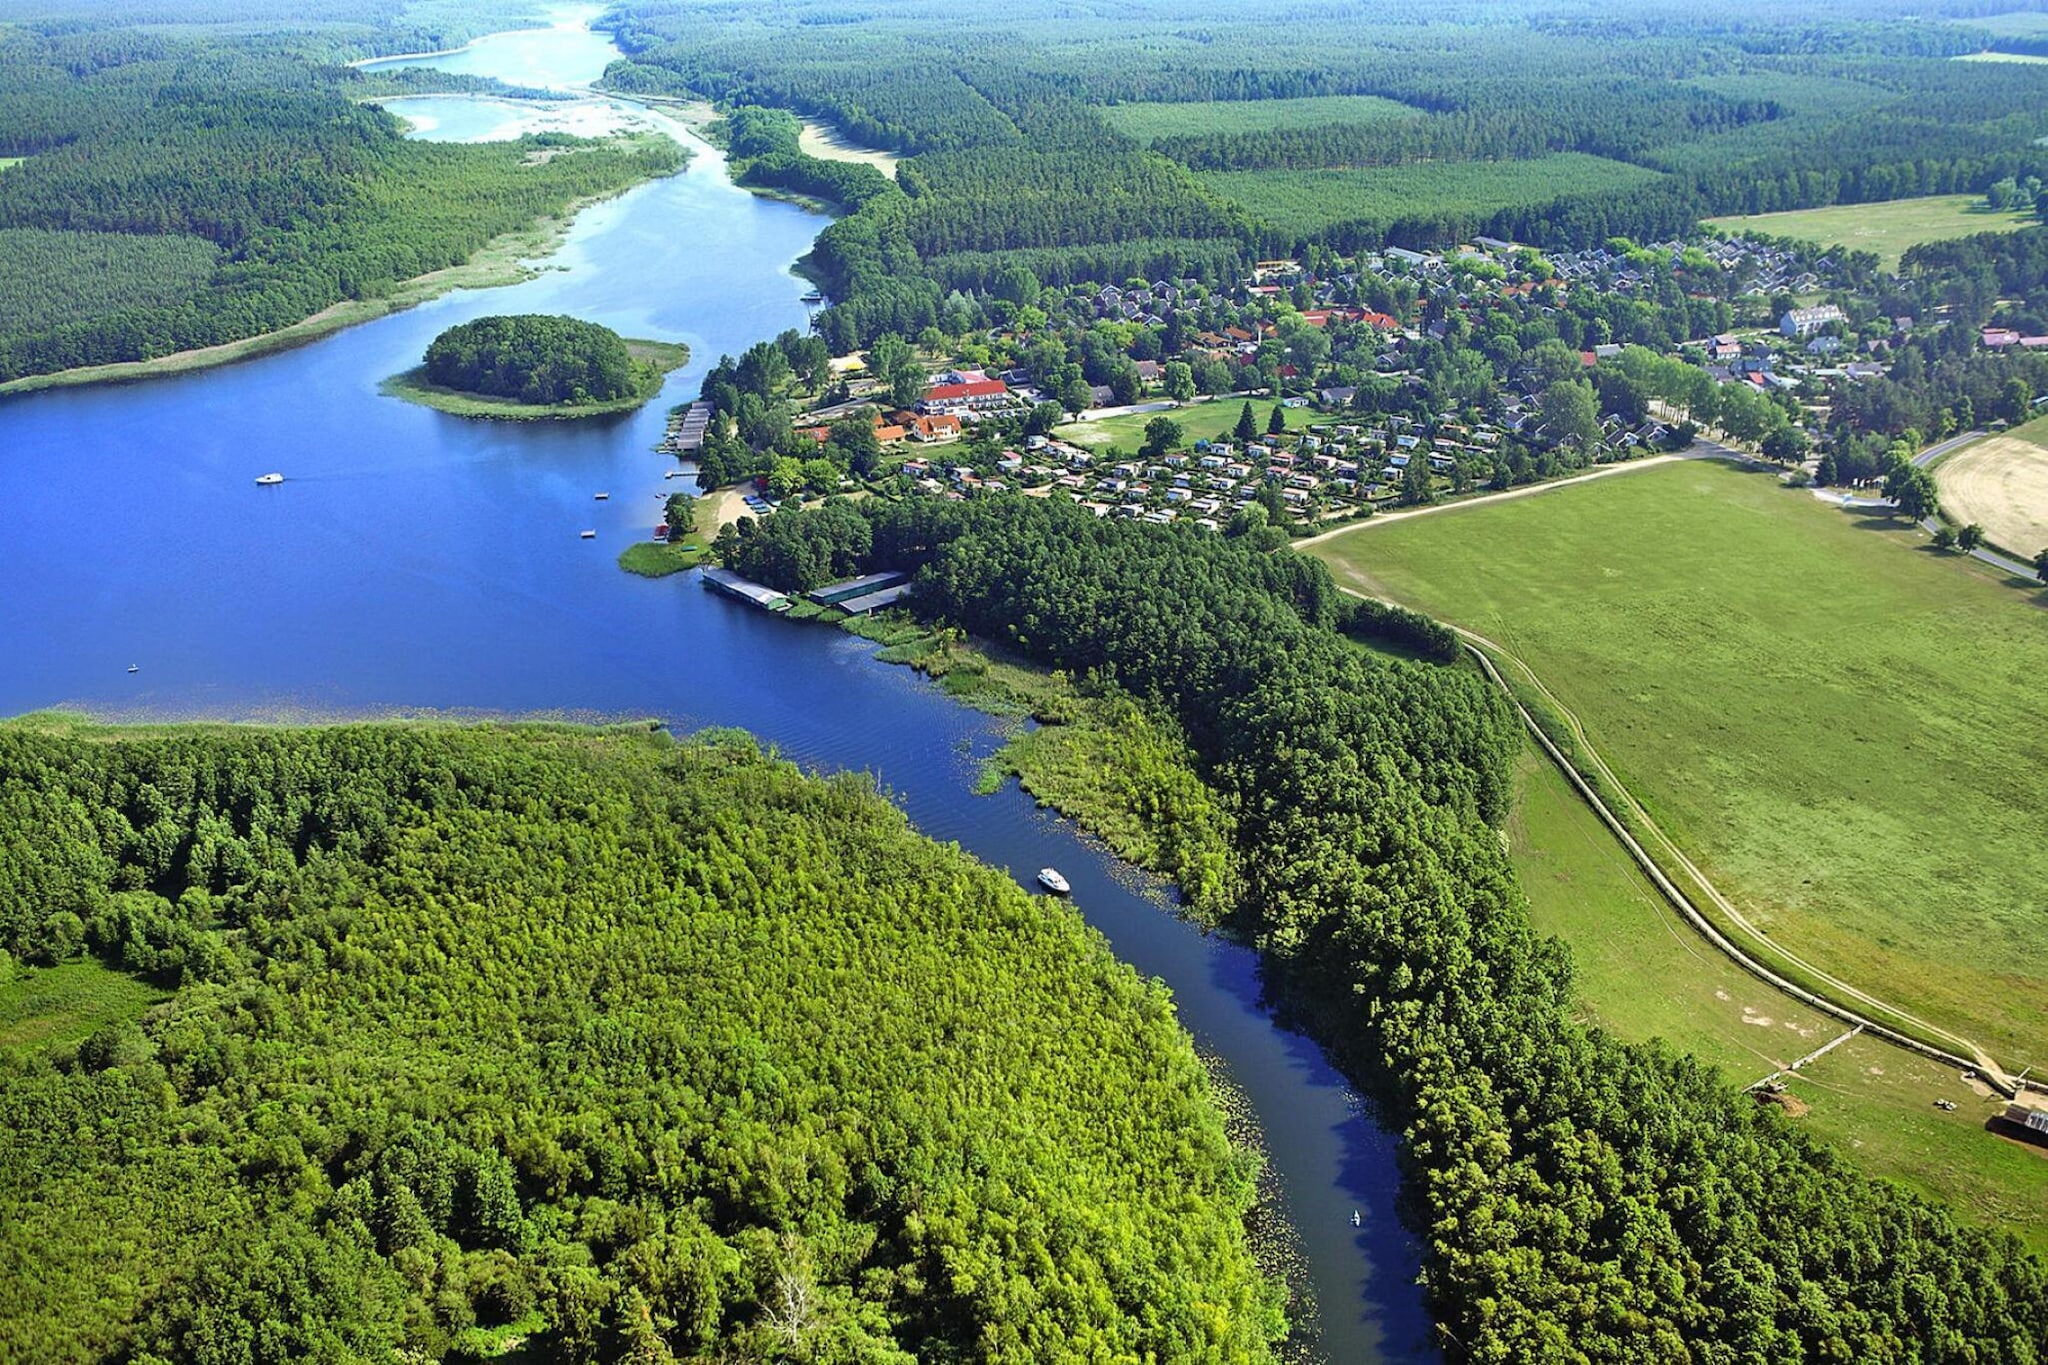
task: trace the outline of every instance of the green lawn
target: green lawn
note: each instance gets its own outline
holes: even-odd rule
[[[2041,837],[2041,773],[2048,770],[2048,730],[2035,719],[2035,702],[2048,668],[2048,620],[2040,593],[2019,590],[1986,566],[1922,550],[1924,535],[1836,511],[1766,475],[1688,461],[1522,499],[1362,529],[1316,547],[1344,583],[1388,595],[1481,632],[1517,652],[1581,719],[1595,744],[1661,825],[1776,942],[1904,1007],[1972,1037],[2011,1069],[2048,1058],[2048,847]]]
[[[1989,232],[2010,231],[2039,224],[2031,212],[1989,210],[1981,196],[1965,194],[1906,199],[1767,214],[1705,219],[1706,225],[1730,232],[1752,231],[1875,253],[1887,268],[1896,268],[1904,251],[1914,245]]]
[[[1732,1083],[1747,1085],[1842,1033],[1840,1023],[1786,996],[1734,965],[1678,918],[1556,769],[1531,746],[1518,769],[1516,804],[1509,826],[1510,852],[1536,928],[1570,944],[1583,1014],[1617,1036],[1635,1042],[1655,1037],[1718,1066]],[[2043,1156],[1986,1133],[1983,1125],[2003,1104],[1971,1090],[1954,1070],[1880,1042],[1857,1038],[1810,1066],[1790,1088],[1811,1110],[1793,1121],[1836,1145],[1866,1171],[1905,1182],[1982,1224],[2013,1227],[2038,1251],[2048,1252],[2048,1169]],[[1953,1114],[1934,1107],[1939,1098],[1958,1104]]]
[[[22,969],[20,976],[0,984],[0,1053],[22,1049],[72,1046],[88,1038],[104,1024],[140,1017],[149,1006],[168,998],[168,992],[88,958],[51,967]]]
[[[1168,137],[1261,132],[1287,128],[1366,123],[1421,116],[1421,111],[1398,101],[1375,96],[1324,96],[1287,99],[1244,100],[1191,103],[1138,103],[1107,106],[1100,111],[1115,129],[1139,141],[1154,141]]]
[[[0,157],[0,171],[4,171],[20,163],[26,158],[14,157]]]
[[[1433,218],[1448,214],[1482,217],[1508,208],[1546,204],[1568,197],[1640,187],[1663,178],[1657,172],[1600,157],[1577,153],[1561,153],[1525,160],[1424,163],[1378,168],[1202,172],[1196,176],[1209,188],[1285,232],[1312,234],[1335,225],[1364,220],[1392,222],[1407,218]]]
[[[1143,443],[1145,426],[1162,415],[1181,424],[1185,441],[1224,438],[1234,430],[1245,400],[1241,398],[1224,398],[1161,412],[1138,413],[1067,425],[1054,432],[1057,437],[1092,450],[1102,450],[1114,445],[1130,455]],[[1281,409],[1288,430],[1298,430],[1318,421],[1333,420],[1308,408]],[[1271,399],[1256,399],[1251,401],[1259,430],[1264,433],[1274,405]]]

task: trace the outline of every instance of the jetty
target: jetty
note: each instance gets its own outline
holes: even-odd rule
[[[790,597],[723,568],[713,566],[704,568],[701,572],[703,582],[714,591],[773,613],[787,612],[793,604]]]
[[[663,449],[679,455],[699,452],[702,448],[713,409],[708,402],[697,401],[671,415],[668,432],[662,444]]]

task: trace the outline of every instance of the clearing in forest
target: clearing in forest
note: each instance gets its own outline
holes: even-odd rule
[[[2048,763],[2048,731],[2029,723],[2048,661],[2040,602],[1982,564],[1930,551],[1918,529],[1828,508],[1764,475],[1691,460],[1517,500],[1354,531],[1314,547],[1345,585],[1388,596],[1482,633],[1515,652],[1576,715],[1610,765],[1674,841],[1781,947],[1901,1007],[1970,1037],[2011,1070],[2048,1058],[2048,851],[2039,835],[2039,775]]]
[[[1981,524],[1992,544],[2014,556],[2029,561],[2043,548],[2048,548],[2048,418],[1976,443],[1943,460],[1934,470],[1944,512],[1957,524]]]
[[[1735,215],[1704,220],[1706,225],[1732,233],[1754,232],[1874,253],[1886,269],[1897,269],[1904,251],[1916,245],[1991,232],[2013,231],[2039,224],[2034,213],[2022,211],[1993,211],[1980,195],[1963,194],[1914,198],[1754,215]]]
[[[1507,209],[1544,205],[1580,196],[1642,187],[1663,178],[1658,172],[1584,153],[1559,153],[1522,160],[1417,163],[1391,167],[1203,172],[1196,177],[1209,188],[1284,232],[1310,235],[1340,224],[1368,221],[1386,223],[1482,218]]]

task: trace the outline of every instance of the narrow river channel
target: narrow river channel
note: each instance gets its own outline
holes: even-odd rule
[[[542,274],[518,286],[460,293],[291,351],[193,375],[0,399],[0,715],[66,706],[118,718],[278,720],[392,713],[661,717],[677,728],[739,726],[810,767],[871,771],[921,828],[1025,879],[1049,863],[1071,878],[1076,905],[1126,962],[1172,987],[1184,1023],[1251,1096],[1319,1304],[1324,1352],[1336,1363],[1429,1360],[1429,1324],[1415,1284],[1419,1250],[1396,1220],[1394,1150],[1314,1044],[1274,1022],[1252,952],[1198,932],[1160,908],[1160,891],[1012,788],[988,799],[969,795],[977,765],[1003,741],[1001,723],[958,706],[909,671],[875,663],[868,643],[825,628],[786,623],[710,595],[692,575],[641,581],[615,567],[618,550],[652,529],[670,462],[652,452],[669,405],[691,396],[716,357],[808,321],[791,265],[809,246],[823,220],[733,188],[717,153],[668,124],[696,153],[688,171],[587,211]],[[514,425],[471,422],[379,395],[378,381],[416,363],[428,340],[452,323],[500,312],[570,312],[633,335],[686,341],[694,353],[657,403],[620,420]],[[490,37],[431,64],[571,92],[595,79],[617,51],[569,12],[558,27]],[[492,101],[404,101],[417,136],[512,136],[523,119],[592,116],[608,102],[588,99],[537,113]],[[254,477],[275,468],[289,481],[259,489]]]

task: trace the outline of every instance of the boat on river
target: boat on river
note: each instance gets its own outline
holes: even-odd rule
[[[276,472],[270,472],[255,478],[256,485],[267,487],[281,485],[285,480],[283,474]]]
[[[1068,895],[1072,889],[1067,879],[1054,868],[1047,867],[1040,870],[1037,875],[1038,883],[1054,895]]]
[[[580,539],[595,539],[596,533],[595,529],[587,529],[580,532]]]

